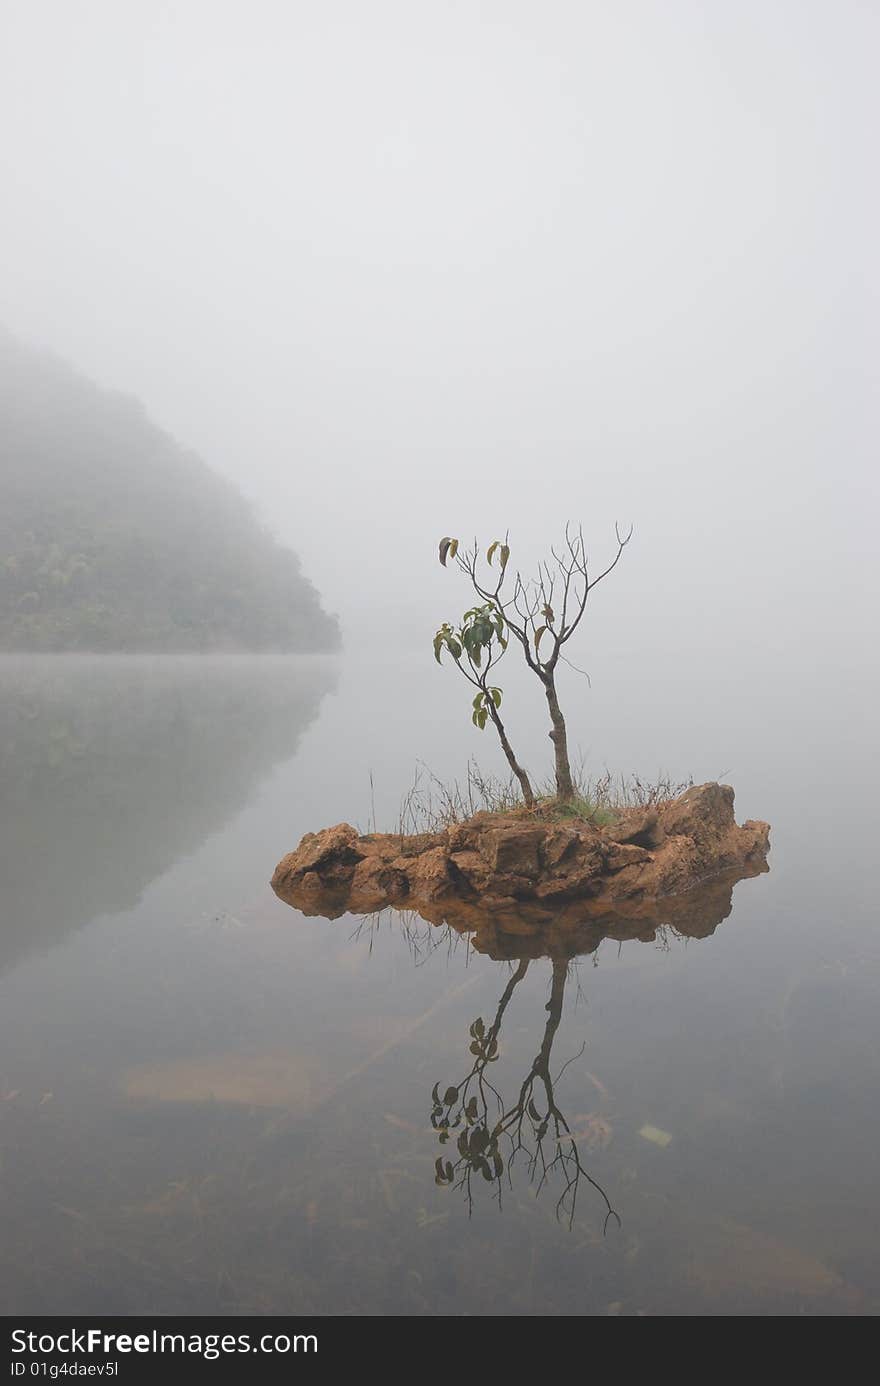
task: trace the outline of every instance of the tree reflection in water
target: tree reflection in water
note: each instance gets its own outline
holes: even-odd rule
[[[436,1184],[463,1191],[470,1211],[481,1180],[490,1186],[500,1207],[517,1167],[524,1167],[538,1194],[551,1184],[557,1190],[556,1217],[572,1226],[581,1182],[586,1181],[605,1203],[604,1231],[621,1220],[604,1188],[583,1166],[579,1144],[592,1136],[601,1145],[608,1134],[608,1123],[597,1117],[588,1131],[581,1130],[579,1117],[574,1131],[560,1105],[558,1085],[567,1067],[585,1051],[570,1056],[554,1075],[551,1068],[552,1051],[562,1016],[566,984],[579,957],[594,957],[603,940],[648,942],[667,948],[672,938],[708,938],[731,913],[733,886],[740,880],[765,873],[768,868],[763,859],[721,874],[686,894],[658,899],[635,899],[610,908],[585,900],[579,909],[555,912],[547,906],[524,903],[497,908],[458,899],[412,909],[391,909],[361,919],[359,930],[374,931],[383,919],[402,929],[417,966],[439,947],[466,947],[492,959],[515,964],[489,1025],[480,1016],[470,1024],[470,1067],[464,1077],[446,1087],[436,1084],[432,1093],[431,1122],[442,1148],[434,1164]],[[551,964],[551,981],[546,1020],[538,1051],[522,1079],[513,1101],[504,1099],[491,1067],[499,1057],[501,1027],[515,992],[532,965],[546,958]],[[307,902],[292,894],[289,903],[335,919],[344,913],[345,902],[330,888],[325,899],[311,890]]]
[[[547,1018],[540,1046],[512,1104],[508,1106],[488,1075],[489,1065],[498,1059],[499,1036],[504,1016],[517,986],[524,978],[532,960],[523,957],[505,987],[492,1023],[487,1027],[481,1017],[470,1025],[472,1065],[464,1079],[440,1092],[439,1083],[433,1090],[432,1126],[438,1131],[441,1146],[454,1140],[457,1158],[438,1157],[435,1166],[437,1185],[451,1185],[464,1191],[471,1210],[473,1205],[472,1181],[475,1174],[494,1186],[496,1198],[501,1206],[505,1178],[512,1184],[513,1167],[518,1160],[526,1166],[530,1182],[536,1182],[538,1195],[547,1183],[558,1181],[562,1185],[556,1204],[556,1216],[573,1224],[580,1181],[584,1178],[600,1195],[606,1207],[604,1231],[611,1220],[621,1223],[603,1187],[585,1170],[567,1119],[558,1104],[556,1086],[569,1064],[583,1053],[584,1047],[564,1063],[554,1078],[551,1069],[552,1048],[561,1021],[569,964],[567,960],[553,960],[550,996],[546,1006]]]

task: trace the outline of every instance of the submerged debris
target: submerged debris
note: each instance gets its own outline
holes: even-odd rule
[[[645,1123],[640,1129],[638,1133],[643,1139],[664,1149],[670,1144],[673,1138],[671,1133],[649,1123]]]

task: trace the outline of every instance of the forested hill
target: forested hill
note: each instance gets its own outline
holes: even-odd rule
[[[99,389],[56,358],[26,349],[0,329],[0,649],[108,651],[257,650],[326,651],[339,645],[337,621],[325,613],[295,554],[280,545],[261,527],[238,490],[151,423],[141,407],[130,398]]]

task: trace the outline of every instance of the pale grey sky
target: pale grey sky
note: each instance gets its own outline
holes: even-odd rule
[[[464,3],[379,0],[0,0],[0,177],[3,186],[1,319],[22,338],[51,347],[101,383],[138,395],[156,421],[241,484],[347,622],[426,605],[426,626],[468,604],[433,556],[442,533],[495,537],[506,524],[527,552],[555,536],[567,517],[583,520],[599,558],[610,546],[614,518],[636,524],[634,542],[596,614],[650,643],[865,634],[875,570],[878,320],[876,139],[880,8],[866,0],[505,0]]]

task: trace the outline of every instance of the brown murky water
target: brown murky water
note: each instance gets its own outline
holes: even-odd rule
[[[362,660],[0,659],[0,910],[0,1296],[5,1313],[688,1314],[866,1314],[880,1309],[876,1150],[880,1126],[880,949],[867,871],[873,806],[863,764],[872,691],[860,672],[836,666],[823,677],[757,667],[693,700],[686,669],[641,703],[625,666],[609,672],[607,691],[577,692],[602,752],[590,765],[716,778],[728,770],[740,816],[772,821],[771,873],[732,886],[732,907],[695,913],[693,929],[640,928],[638,937],[587,937],[575,958],[484,954],[466,937],[393,914],[366,921],[306,919],[274,899],[267,883],[276,861],[306,830],[342,819],[390,827],[419,757],[440,773],[459,774],[470,751],[493,760],[447,683],[432,677],[430,651],[386,672]],[[525,721],[524,749],[538,766],[546,759],[544,728]],[[499,1170],[486,1134],[504,1120]],[[425,697],[394,703],[401,676]]]

